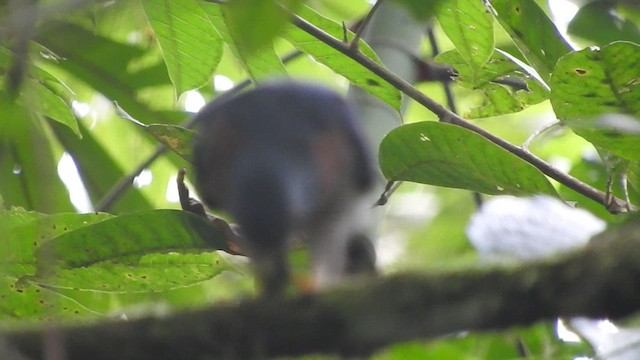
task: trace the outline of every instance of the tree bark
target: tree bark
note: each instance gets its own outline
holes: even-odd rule
[[[322,294],[296,297],[269,302],[249,300],[236,304],[178,313],[171,316],[58,328],[54,332],[63,339],[68,359],[179,359],[251,358],[320,353],[365,355],[394,342],[437,337],[459,331],[499,329],[562,317],[584,316],[617,318],[629,315],[640,309],[640,226],[637,221],[597,237],[585,249],[556,259],[510,267],[480,268],[449,273],[427,274],[403,274],[367,281],[355,282]],[[7,332],[3,335],[8,344],[31,358],[43,358],[44,338],[52,329],[31,331]]]

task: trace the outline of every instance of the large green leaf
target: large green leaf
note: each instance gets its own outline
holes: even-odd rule
[[[188,90],[202,86],[209,81],[222,56],[223,44],[220,36],[197,0],[184,0],[177,2],[158,0],[146,0],[142,2],[150,24],[153,29],[162,50],[168,72],[178,94]]]
[[[156,210],[124,215],[106,220],[96,224],[63,234],[45,243],[36,250],[37,266],[36,277],[30,278],[32,282],[50,287],[116,292],[162,291],[189,285],[213,278],[230,267],[220,256],[211,251],[227,248],[227,239],[224,233],[208,223],[206,219],[184,211],[168,210]]]
[[[5,211],[0,214],[0,222],[11,225],[6,231],[0,241],[3,251],[0,261],[0,275],[17,278],[35,273],[36,265],[35,250],[51,239],[76,229],[108,219],[111,215],[102,213],[96,214],[59,214],[47,216],[29,213],[25,220],[24,211]]]
[[[477,134],[463,128],[450,124],[434,122],[420,122],[399,127],[388,134],[383,140],[380,146],[379,159],[382,172],[388,180],[395,181],[401,180],[448,187],[459,188],[494,195],[518,195],[545,194],[556,195],[556,191],[544,175],[536,168]]]
[[[395,109],[399,110],[402,96],[398,90],[360,64],[307,33],[292,25],[288,25],[283,35],[284,38],[297,48],[313,57],[317,61],[323,64],[346,78],[355,85],[384,101]],[[344,35],[343,26],[321,15],[308,7],[302,7],[298,13],[300,17],[337,39],[342,39]],[[359,51],[373,60],[382,64],[373,51],[364,41],[359,41]],[[353,33],[348,32],[349,39],[354,37]]]
[[[444,3],[437,15],[437,19],[446,35],[448,36],[463,59],[472,67],[478,68],[485,64],[490,58],[494,51],[494,45],[493,18],[485,6],[481,1],[454,0]]]
[[[148,254],[119,259],[115,261],[106,261],[86,267],[79,267],[71,269],[57,269],[55,276],[32,279],[40,285],[57,288],[91,291],[125,293],[144,292],[158,292],[188,286],[211,279],[223,272],[233,268],[216,252],[207,252],[196,254],[182,254],[173,252],[165,254]]]
[[[28,281],[36,272],[36,261],[35,252],[38,247],[53,238],[62,234],[109,218],[110,214],[59,214],[48,216],[37,213],[17,209],[10,211],[0,211],[0,230],[3,234],[0,238],[0,245],[3,250],[0,254],[0,308],[0,322],[7,324],[12,322],[39,321],[53,318],[57,319],[96,316],[92,312],[74,301],[40,286],[34,286]]]
[[[176,210],[155,210],[123,215],[61,235],[42,245],[36,253],[41,270],[46,270],[51,267],[65,269],[87,266],[101,262],[128,258],[155,252],[166,253],[173,252],[184,253],[219,250],[228,248],[227,239],[224,233],[208,223],[206,219],[187,212]]]
[[[615,113],[624,113],[632,116],[625,119],[636,124],[636,130],[640,125],[640,60],[640,45],[628,42],[617,42],[606,46],[601,49],[594,47],[571,53],[561,58],[551,78],[551,103],[558,118],[576,133],[595,145],[599,146],[623,158],[631,160],[640,160],[640,133],[624,131],[624,126],[616,126],[615,122],[608,121],[599,115]]]
[[[436,61],[452,65],[459,74],[454,81],[469,89],[482,91],[484,98],[484,103],[480,107],[472,109],[465,117],[474,118],[493,116],[517,112],[522,110],[531,105],[539,103],[549,98],[549,92],[542,83],[524,69],[512,58],[506,56],[500,51],[496,51],[485,64],[477,68],[467,63],[456,50],[442,53],[436,57]]]
[[[535,68],[544,81],[548,81],[549,77],[559,58],[572,50],[553,23],[534,0],[489,0],[496,12],[498,21],[509,34],[519,49],[529,62],[531,66]]]

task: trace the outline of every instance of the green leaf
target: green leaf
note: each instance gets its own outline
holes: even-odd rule
[[[0,317],[0,322],[5,327],[13,325],[23,325],[30,322],[36,323],[44,321],[59,320],[76,320],[94,318],[98,315],[72,299],[61,296],[55,292],[36,286],[31,286],[27,283],[18,283],[13,279],[0,277]]]
[[[187,161],[191,163],[192,142],[195,132],[189,129],[180,126],[161,124],[151,124],[147,125],[140,122],[133,118],[122,109],[121,109],[117,103],[115,105],[118,112],[121,117],[140,127],[170,149]]]
[[[640,46],[629,42],[616,42],[600,49],[593,47],[569,54],[561,58],[551,78],[551,103],[558,118],[576,133],[595,145],[610,151],[616,155],[629,160],[640,160],[640,135],[636,132],[628,132],[613,124],[609,124],[608,118],[599,115],[621,113],[631,115],[626,121],[640,128],[640,64]]]
[[[208,223],[206,219],[187,212],[175,210],[154,210],[150,211],[122,215],[65,234],[43,244],[36,253],[41,271],[46,270],[52,265],[61,269],[68,269],[87,266],[103,261],[109,261],[156,252],[166,253],[171,252],[180,252],[184,253],[200,251],[212,251],[227,248],[227,239],[224,233]]]
[[[582,6],[568,25],[567,31],[570,35],[579,37],[590,41],[594,44],[603,46],[614,41],[625,40],[635,42],[640,42],[640,30],[634,22],[621,17],[619,12],[615,12],[614,3],[593,1]],[[598,23],[598,27],[593,25]]]
[[[73,230],[108,219],[111,215],[102,213],[94,214],[59,214],[48,216],[30,213],[26,217],[23,211],[8,211],[0,213],[0,223],[12,224],[1,240],[3,251],[0,261],[0,276],[18,278],[35,273],[36,265],[35,250],[51,239]]]
[[[416,19],[422,20],[426,20],[431,18],[438,11],[438,7],[442,4],[448,1],[440,0],[419,1],[411,0],[393,0],[393,2],[400,4],[406,7]]]
[[[445,3],[437,14],[437,18],[443,30],[452,42],[456,49],[465,61],[473,67],[478,68],[485,64],[490,58],[494,51],[494,46],[493,17],[481,1],[453,0]]]
[[[211,251],[228,248],[225,234],[209,223],[206,219],[187,212],[174,210],[155,210],[115,217],[62,234],[43,244],[36,250],[37,272],[29,281],[45,286],[96,291],[121,292],[162,291],[189,285],[213,278],[225,270],[231,269],[224,259]]]
[[[317,61],[348,79],[350,82],[382,100],[397,110],[400,110],[401,93],[377,75],[374,74],[360,64],[307,33],[292,25],[288,25],[283,35],[284,38],[297,48],[311,56]],[[321,15],[310,8],[305,6],[300,9],[298,15],[308,22],[337,39],[343,39],[343,26]],[[373,51],[364,41],[359,41],[359,51],[377,63],[382,64]],[[348,32],[349,38],[353,38],[353,33]]]
[[[236,41],[236,36],[241,36],[230,30],[227,25],[227,20],[219,4],[205,2],[201,2],[200,5],[206,13],[208,17],[226,44],[228,44],[233,51],[234,55],[241,61],[250,77],[255,80],[259,80],[277,75],[285,75],[286,71],[279,57],[273,48],[273,44],[266,44],[261,47],[259,51],[254,51],[250,52],[237,46]],[[252,25],[251,28],[259,28]]]
[[[549,92],[540,81],[530,74],[512,58],[505,55],[500,51],[495,52],[485,64],[477,68],[467,63],[457,51],[453,50],[439,54],[435,61],[452,65],[459,74],[454,80],[464,87],[473,90],[480,90],[484,96],[484,101],[483,105],[470,111],[465,117],[470,118],[478,118],[512,113],[520,111],[530,106],[546,100],[549,96]]]
[[[552,22],[534,0],[490,0],[491,4],[497,13],[497,19],[513,40],[533,68],[535,68],[544,81],[548,81],[551,73],[557,61],[564,55],[572,50]]]
[[[380,146],[379,159],[382,172],[388,180],[395,181],[401,180],[448,187],[459,188],[494,195],[514,195],[519,196],[537,194],[557,195],[554,188],[543,174],[536,168],[477,134],[463,128],[451,124],[432,122],[420,122],[399,127],[388,134],[383,140]]]
[[[208,82],[221,59],[223,50],[221,38],[197,0],[183,0],[178,2],[159,0],[146,0],[142,3],[150,24],[153,29],[163,53],[168,72],[178,94],[188,90],[202,86]]]
[[[73,210],[67,191],[57,174],[57,164],[58,158],[54,155],[51,138],[45,131],[43,122],[38,118],[31,117],[27,109],[6,98],[5,94],[0,91],[0,130],[0,175],[0,193],[6,206],[17,206],[46,213],[64,212]]]
[[[73,289],[90,291],[124,293],[147,292],[159,292],[192,285],[214,278],[224,271],[233,269],[218,253],[208,252],[197,254],[184,254],[172,252],[164,254],[147,254],[120,259],[113,261],[106,261],[86,267],[78,267],[71,269],[57,269],[55,276],[30,279],[42,286],[65,289]]]
[[[283,1],[269,0],[234,0],[225,5],[224,13],[228,29],[233,36],[236,45],[244,54],[249,55],[262,49],[266,46],[270,46],[275,37],[280,33],[287,23],[289,19],[289,11],[295,12],[303,1],[299,0],[287,0]]]

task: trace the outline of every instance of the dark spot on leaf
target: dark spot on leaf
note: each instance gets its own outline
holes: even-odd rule
[[[142,279],[147,279],[147,276],[146,275],[142,275],[141,278]]]
[[[35,292],[38,293],[40,292],[40,289],[35,289]]]
[[[375,80],[371,79],[367,79],[367,84],[371,86],[380,86],[379,82],[378,82]]]
[[[586,98],[593,98],[597,97],[597,94],[593,92],[590,92],[583,95]]]
[[[612,101],[608,101],[603,104],[610,107],[616,107],[620,105],[616,102]]]
[[[79,314],[79,310],[75,310],[74,312],[75,314]]]
[[[55,224],[53,224],[52,228],[55,229],[57,228]]]
[[[44,305],[45,303],[45,301],[43,300],[39,300],[39,303]]]
[[[15,290],[19,293],[23,293],[25,291],[22,289],[17,289]]]
[[[578,68],[574,69],[575,72],[580,75],[583,75],[587,73],[587,70],[585,69]]]
[[[64,306],[66,307],[63,307],[63,310],[66,310],[64,311],[68,310],[68,307]]]
[[[66,227],[64,227],[63,230],[66,231],[69,229]]]
[[[34,241],[33,244],[34,247],[37,247],[39,245],[38,242]]]

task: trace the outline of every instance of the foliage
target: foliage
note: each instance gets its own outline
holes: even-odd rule
[[[286,9],[273,0],[223,2],[198,0],[87,1],[81,8],[68,8],[72,1],[11,2],[0,6],[0,107],[0,243],[0,322],[5,328],[54,319],[67,322],[100,321],[146,304],[167,304],[176,308],[189,308],[251,294],[251,286],[244,259],[219,252],[229,249],[224,232],[210,221],[178,209],[175,180],[178,168],[189,167],[191,132],[184,104],[199,93],[210,99],[222,95],[221,79],[240,85],[245,78],[257,82],[279,76],[314,79],[342,91],[351,83],[378,99],[389,112],[402,112],[401,89],[375,66],[383,67],[373,45],[359,39],[356,47],[349,43],[358,35],[343,25],[364,17],[369,9],[368,1],[285,1]],[[379,146],[379,165],[386,179],[434,186],[407,185],[391,197],[385,236],[401,240],[404,250],[386,270],[420,270],[473,265],[475,256],[462,231],[472,207],[471,196],[456,188],[491,195],[550,194],[578,204],[616,223],[620,218],[607,213],[604,193],[607,180],[629,174],[629,196],[636,205],[640,196],[640,121],[637,117],[640,89],[640,49],[637,7],[594,1],[583,6],[569,25],[567,39],[535,0],[419,1],[396,0],[420,20],[435,18],[436,39],[447,47],[434,60],[455,68],[454,95],[462,114],[506,142],[520,143],[542,124],[535,118],[558,119],[570,129],[532,145],[530,149],[546,160],[563,159],[568,173],[579,179],[574,183],[551,165],[533,160],[528,148],[517,152],[470,128],[424,120],[454,116],[443,108],[427,115],[415,96],[403,118],[407,123],[388,133]],[[517,358],[517,341],[526,343],[534,358],[570,357],[590,350],[558,342],[548,323],[526,329],[494,334],[474,334],[422,344],[401,344],[375,356],[380,359],[429,358]],[[84,203],[77,201],[78,185],[71,185],[66,175],[76,170],[60,161],[63,153],[71,156],[87,194]],[[445,102],[440,83],[416,84],[439,103]],[[298,25],[303,22],[336,39],[348,50],[336,46]],[[607,157],[607,164],[587,155],[595,148]],[[282,60],[294,50],[305,55],[288,63]],[[152,155],[160,142],[174,152]],[[624,199],[626,189],[615,183],[613,194]],[[574,50],[570,43],[601,46]],[[607,30],[584,25],[597,21]],[[604,10],[619,10],[619,19]],[[599,188],[600,199],[587,187]],[[131,122],[117,117],[125,112]],[[430,53],[434,43],[421,51]]]

